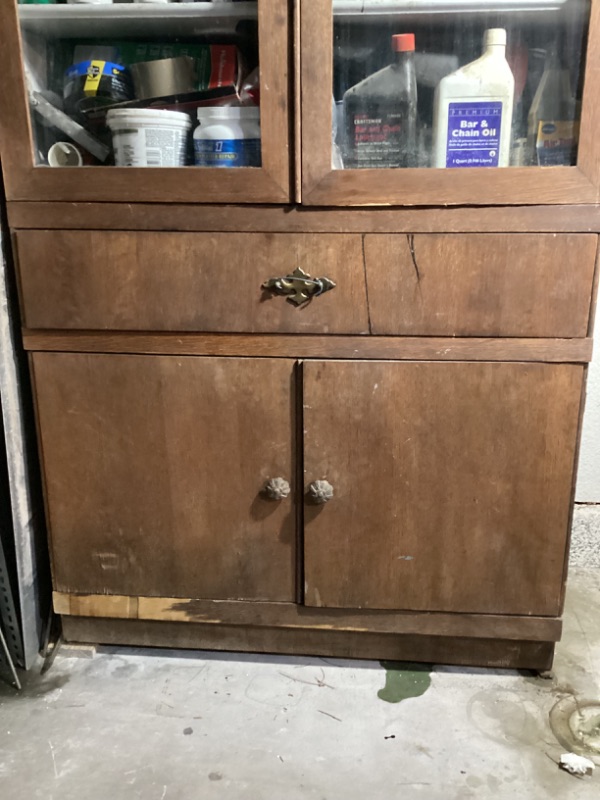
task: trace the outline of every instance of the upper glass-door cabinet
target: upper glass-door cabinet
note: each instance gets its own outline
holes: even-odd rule
[[[597,202],[600,170],[600,0],[313,0],[301,3],[302,201],[310,205],[529,204]]]
[[[290,200],[289,37],[288,0],[174,2],[170,0],[19,0],[1,0],[0,27],[2,33],[0,99],[0,140],[7,193],[10,200],[275,203]]]

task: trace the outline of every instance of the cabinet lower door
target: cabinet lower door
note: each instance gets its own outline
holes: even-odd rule
[[[335,494],[327,503],[312,506],[308,492],[305,510],[305,603],[311,606],[549,615],[559,614],[568,533],[583,366],[524,363],[404,363],[308,362],[304,364],[304,469],[307,489],[313,480],[328,480]]]
[[[36,353],[33,362],[55,585],[57,591],[152,596],[289,601],[294,597],[295,527],[292,496],[279,501],[267,499],[261,492],[267,479],[281,477],[292,483],[293,415],[293,362],[287,360]]]

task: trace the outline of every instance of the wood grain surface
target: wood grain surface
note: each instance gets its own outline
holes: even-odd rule
[[[407,337],[278,335],[176,334],[32,331],[27,329],[23,331],[23,346],[29,351],[59,351],[111,353],[236,356],[259,357],[411,360],[472,361],[511,361],[590,362],[592,353],[592,339],[552,339]]]
[[[513,641],[436,636],[355,633],[340,631],[304,631],[224,625],[217,626],[188,623],[147,621],[124,619],[97,619],[71,616],[63,618],[63,634],[67,642],[97,643],[149,647],[187,648],[229,651],[311,655],[341,658],[383,659],[441,664],[453,664],[500,668],[545,670],[551,668],[554,652],[554,642]]]
[[[401,235],[366,235],[365,240],[365,257],[372,333],[389,335],[556,337],[586,337],[588,329],[597,245],[597,235],[426,234]]]
[[[120,618],[209,624],[214,625],[226,624],[299,629],[342,630],[357,632],[392,633],[483,638],[495,637],[507,640],[558,641],[563,623],[558,618],[459,614],[389,611],[369,611],[355,612],[344,609],[311,608],[289,603],[222,601],[174,598],[139,597],[106,595],[79,595],[53,592],[53,605],[56,614],[100,618]]]
[[[369,333],[369,328],[361,236],[355,235],[178,233],[82,231],[21,231],[17,238],[21,295],[25,325],[34,328],[122,330],[296,333]],[[328,277],[336,283],[335,288],[299,307],[261,288],[269,278],[286,276],[299,267],[312,277]]]
[[[298,206],[214,205],[151,204],[147,203],[21,202],[7,203],[10,225],[15,229],[89,229],[92,219],[94,229],[125,230],[205,231],[305,233],[415,233],[518,232],[522,233],[545,232],[600,232],[600,207],[594,204],[584,205],[474,207],[416,208],[315,208]]]
[[[335,497],[325,505],[305,507],[305,596],[307,605],[348,608],[389,608],[472,613],[555,615],[559,612],[566,547],[583,367],[568,365],[524,364],[399,364],[307,362],[303,365],[304,453],[305,486],[317,479],[327,479],[335,488]]]
[[[52,547],[55,589],[69,592],[291,601],[295,595],[295,494],[280,502],[267,500],[261,492],[267,478],[282,477],[293,483],[294,419],[292,363],[288,361],[51,354],[33,356],[40,437]]]

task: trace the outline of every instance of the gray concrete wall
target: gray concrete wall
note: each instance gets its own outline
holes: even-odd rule
[[[21,617],[25,667],[32,667],[39,649],[43,619],[47,614],[50,592],[49,587],[45,538],[35,463],[37,459],[31,410],[28,399],[26,366],[19,341],[15,310],[17,306],[13,283],[10,279],[12,272],[7,226],[3,231],[4,219],[0,214],[0,405],[3,422],[10,491],[12,522],[15,544],[19,594],[17,601]]]
[[[576,496],[576,501],[582,503],[600,503],[600,313],[596,314],[594,340],[594,356],[589,368],[587,390],[587,397],[583,425]]]

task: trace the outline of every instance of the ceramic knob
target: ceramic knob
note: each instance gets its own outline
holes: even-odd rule
[[[326,503],[332,499],[334,494],[334,488],[327,480],[317,480],[310,484],[308,492],[311,499],[315,504],[321,504]]]
[[[280,477],[268,479],[263,489],[268,498],[277,501],[282,500],[288,497],[291,490],[289,482]]]

